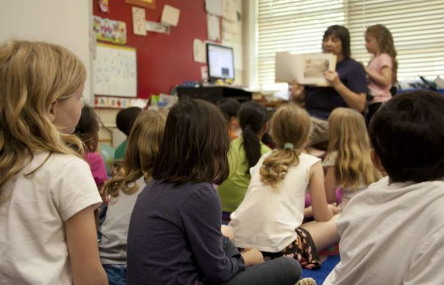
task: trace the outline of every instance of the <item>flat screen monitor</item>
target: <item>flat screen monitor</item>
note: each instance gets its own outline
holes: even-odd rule
[[[234,57],[233,48],[219,45],[210,43],[206,43],[207,59],[208,75],[210,82],[218,79],[229,79],[234,80]]]

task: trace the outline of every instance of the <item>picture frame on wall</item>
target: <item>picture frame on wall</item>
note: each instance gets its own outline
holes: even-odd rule
[[[155,1],[157,0],[125,0],[125,3],[134,5],[151,9],[155,10]]]

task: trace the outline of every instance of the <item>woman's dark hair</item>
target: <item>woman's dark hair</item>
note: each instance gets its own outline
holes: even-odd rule
[[[407,92],[393,98],[382,105],[371,119],[369,130],[371,142],[386,172],[393,182],[403,182],[410,181],[419,182],[443,179],[444,175],[444,96],[438,93],[423,90],[421,91]]]
[[[246,156],[249,168],[255,166],[261,156],[261,148],[260,141],[258,135],[261,130],[268,120],[269,118],[267,111],[265,107],[253,101],[250,101],[243,104],[239,112],[239,122],[242,130],[243,142],[243,146],[246,153]],[[249,172],[247,170],[247,175]]]
[[[224,116],[216,106],[201,100],[196,100],[185,97],[172,107],[167,117],[164,135],[153,170],[153,178],[163,182],[176,184],[195,183],[205,182],[210,183],[220,184],[228,177],[229,173],[228,153],[230,146],[230,142],[228,125]]]
[[[325,41],[329,36],[333,36],[339,38],[341,42],[342,46],[342,51],[344,58],[350,58],[351,56],[350,39],[350,35],[348,29],[343,26],[337,25],[332,25],[326,30],[323,37],[323,41]]]
[[[217,106],[221,109],[222,112],[226,117],[229,122],[233,117],[236,118],[238,117],[238,113],[241,107],[241,104],[236,100],[231,98],[227,98],[221,100],[217,102]]]
[[[121,131],[127,136],[129,136],[131,130],[134,122],[137,117],[142,111],[142,109],[138,107],[129,107],[119,111],[116,117],[116,122],[117,128]]]
[[[74,134],[78,136],[82,141],[87,148],[91,151],[93,151],[97,148],[99,127],[99,120],[97,115],[93,108],[89,106],[85,105],[82,109],[80,119],[75,129]]]

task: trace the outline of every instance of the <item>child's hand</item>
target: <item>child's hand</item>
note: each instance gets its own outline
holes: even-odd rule
[[[250,266],[258,264],[264,263],[264,259],[262,253],[257,249],[250,249],[248,248],[243,251],[242,252],[241,254],[244,260],[245,264],[245,266]]]
[[[324,72],[324,78],[334,87],[336,87],[341,84],[338,73],[335,71],[328,71]]]
[[[337,206],[337,203],[331,203],[333,204],[328,204],[328,207],[330,211],[333,214],[331,215],[335,215],[341,213],[342,210],[340,206]]]

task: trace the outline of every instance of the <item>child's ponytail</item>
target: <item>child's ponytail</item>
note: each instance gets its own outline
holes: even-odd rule
[[[269,185],[275,188],[279,183],[283,181],[287,173],[290,166],[298,166],[299,162],[300,151],[287,148],[275,150],[272,154],[265,159],[261,167],[260,172],[261,180],[265,185]]]
[[[254,167],[259,160],[261,156],[261,146],[260,141],[258,135],[266,124],[268,120],[268,115],[265,107],[255,102],[250,101],[244,104],[241,108],[239,112],[239,121],[242,129],[243,143],[243,147],[245,151],[246,155],[246,159],[248,163],[249,168]],[[249,171],[246,172],[249,174]]]
[[[298,165],[301,152],[307,142],[310,131],[310,118],[306,111],[297,105],[288,105],[279,109],[273,116],[270,123],[271,129],[271,135],[277,147],[269,156],[265,158],[260,170],[261,181],[265,184],[275,188],[279,183],[283,181],[290,167]]]

